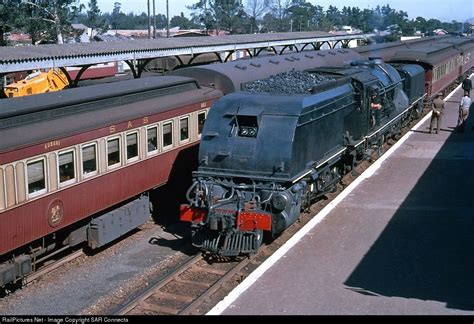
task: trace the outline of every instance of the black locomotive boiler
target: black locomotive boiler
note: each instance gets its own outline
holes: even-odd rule
[[[247,84],[244,91],[231,94],[219,99],[210,111],[204,127],[199,152],[199,169],[193,175],[193,183],[188,192],[189,204],[181,206],[181,219],[192,223],[193,245],[213,254],[232,256],[255,252],[261,245],[264,230],[276,236],[297,220],[302,209],[329,190],[333,189],[342,176],[368,155],[373,148],[382,145],[385,138],[399,134],[402,126],[421,109],[424,95],[424,69],[416,65],[401,64],[395,67],[378,61],[365,61],[343,68],[316,69],[311,71],[286,73]],[[371,100],[378,96],[383,108],[376,110],[372,109]]]

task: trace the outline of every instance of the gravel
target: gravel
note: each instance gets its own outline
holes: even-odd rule
[[[166,230],[150,222],[144,225],[141,230],[135,232],[111,246],[91,256],[83,256],[54,271],[10,295],[0,300],[0,315],[52,315],[107,314],[107,300],[114,297],[116,302],[118,297],[126,298],[131,291],[147,285],[147,278],[160,274],[160,269],[182,257],[180,249],[186,241],[176,234],[180,230]]]

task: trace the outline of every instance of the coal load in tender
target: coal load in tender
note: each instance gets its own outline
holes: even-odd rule
[[[304,72],[305,71],[293,71],[283,72],[262,80],[258,80],[247,83],[243,86],[243,90],[252,93],[286,94],[309,94],[312,88],[323,83],[335,80],[334,78],[328,77],[320,74]]]

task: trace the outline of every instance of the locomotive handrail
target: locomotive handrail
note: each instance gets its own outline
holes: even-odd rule
[[[301,123],[297,124],[297,127],[303,126],[307,124],[318,120],[326,117],[337,112],[353,105],[357,102],[353,101],[352,102],[344,105],[327,113],[322,113],[321,116],[320,116],[316,118],[312,118],[308,121]],[[318,110],[316,109],[311,110],[313,111]],[[329,104],[334,104],[334,102],[333,102]],[[345,99],[343,98],[342,98],[340,99]],[[319,109],[321,108],[317,108]]]

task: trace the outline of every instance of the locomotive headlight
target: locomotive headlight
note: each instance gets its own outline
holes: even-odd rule
[[[279,193],[272,196],[272,204],[273,208],[279,211],[281,211],[285,209],[288,203],[288,198],[285,194],[281,193]]]

